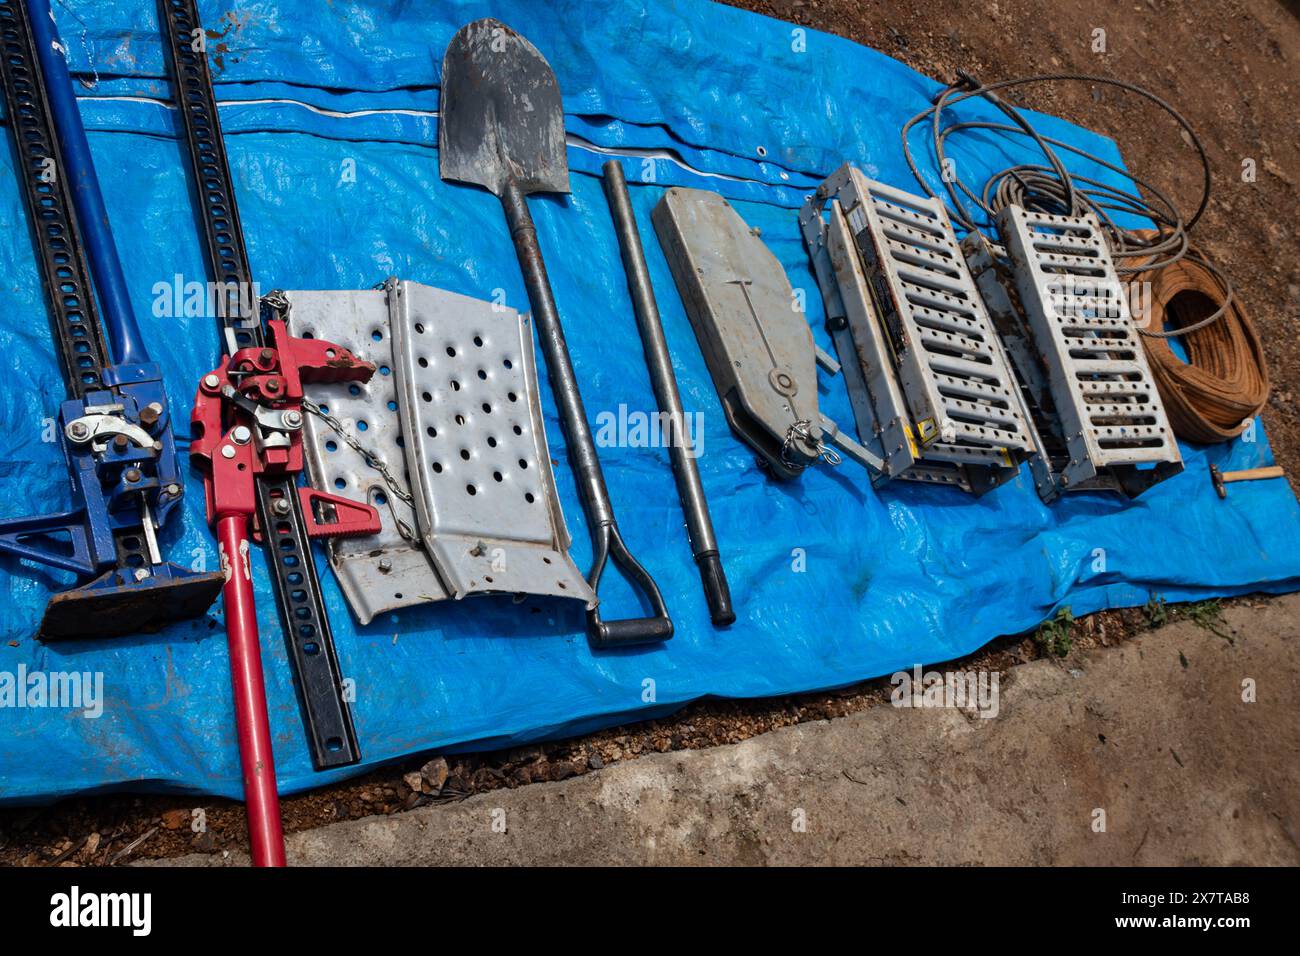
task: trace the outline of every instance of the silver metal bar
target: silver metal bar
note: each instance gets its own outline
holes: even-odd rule
[[[724,626],[733,623],[736,618],[696,460],[696,451],[684,426],[685,416],[672,363],[620,160],[611,160],[604,165],[604,187],[614,222],[639,330],[657,402],[672,424],[668,442],[671,465],[684,513],[693,555],[699,569],[713,625]]]

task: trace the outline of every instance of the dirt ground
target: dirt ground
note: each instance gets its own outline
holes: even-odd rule
[[[1193,237],[1232,277],[1265,342],[1274,389],[1264,419],[1277,461],[1294,474],[1300,449],[1298,398],[1300,343],[1293,326],[1300,304],[1300,130],[1295,121],[1300,58],[1300,3],[1275,0],[1118,0],[868,2],[864,0],[733,0],[733,5],[832,32],[888,53],[934,78],[948,79],[961,67],[987,81],[1047,71],[1100,73],[1135,81],[1171,101],[1195,126],[1213,162],[1216,192]],[[686,708],[673,718],[617,728],[582,738],[515,750],[394,765],[356,780],[282,802],[286,829],[293,832],[340,820],[407,810],[494,789],[565,779],[642,755],[734,743],[777,728],[861,712],[888,696],[882,681],[834,692],[745,702],[709,701]],[[120,864],[143,858],[235,849],[246,844],[241,805],[205,800],[207,828],[202,834],[191,831],[192,798],[110,796],[68,801],[51,807],[0,810],[0,865]],[[1064,85],[1026,90],[1011,100],[1078,122],[1118,139],[1130,168],[1171,192],[1187,208],[1198,198],[1199,169],[1193,152],[1167,120],[1121,93]],[[1000,639],[963,666],[1001,670],[1038,657],[1117,644],[1168,619],[1186,618],[1214,632],[1223,609],[1213,603],[1185,608],[1154,607],[1095,615],[1072,624],[1065,642],[1049,631],[1050,648],[1032,635]],[[1106,29],[1107,53],[1092,52],[1093,29]],[[1242,182],[1243,160],[1254,160],[1257,180]]]
[[[774,865],[1295,866],[1300,860],[1300,716],[1293,704],[1300,682],[1300,594],[1228,609],[1217,634],[1191,621],[1175,622],[1112,647],[1071,654],[1067,663],[1044,659],[1012,668],[981,706],[879,707],[827,721],[807,721],[731,745],[648,754],[582,777],[472,796],[460,803],[347,821],[293,833],[285,840],[288,863],[307,866]],[[237,850],[148,861],[162,865],[246,866],[247,855]]]

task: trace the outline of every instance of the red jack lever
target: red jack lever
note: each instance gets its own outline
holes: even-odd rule
[[[301,470],[302,381],[367,381],[376,367],[325,341],[292,339],[278,321],[269,327],[278,347],[237,352],[201,380],[192,415],[191,460],[204,475],[208,519],[216,531],[224,578],[223,598],[252,861],[255,866],[285,866],[285,854],[251,571],[252,523],[256,510],[256,479],[259,474],[293,474]],[[305,502],[313,493],[347,515],[333,524],[312,523],[313,538],[378,533],[380,518],[372,505],[298,489]]]
[[[285,866],[285,853],[274,761],[271,740],[249,556],[250,539],[247,515],[228,515],[218,520],[216,529],[223,570],[226,576],[223,597],[243,780],[252,861],[254,866]]]

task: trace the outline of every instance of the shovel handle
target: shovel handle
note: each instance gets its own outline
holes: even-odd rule
[[[616,524],[612,522],[599,527],[596,536],[596,552],[589,580],[593,592],[598,589],[600,579],[608,560],[620,567],[628,578],[639,586],[650,602],[655,612],[653,616],[613,621],[602,621],[598,604],[587,613],[589,639],[594,647],[604,649],[662,642],[672,638],[674,628],[659,590],[647,571],[629,552]]]
[[[540,345],[545,357],[548,375],[560,413],[561,424],[588,518],[594,526],[613,522],[613,513],[601,467],[589,427],[563,330],[538,241],[536,229],[524,195],[516,182],[512,181],[504,188],[501,199],[524,278]]]
[[[546,361],[548,376],[560,413],[561,424],[589,526],[592,530],[595,557],[587,580],[595,593],[605,566],[611,558],[641,590],[654,608],[654,617],[610,622],[602,621],[598,605],[587,613],[588,637],[593,647],[604,648],[661,642],[672,636],[673,626],[656,583],[628,551],[619,532],[587,418],[525,194],[514,180],[506,184],[500,196],[525,281],[540,344]]]
[[[671,638],[673,633],[673,623],[667,618],[651,617],[647,618],[628,619],[601,623],[596,645],[603,649],[608,649],[663,642]]]

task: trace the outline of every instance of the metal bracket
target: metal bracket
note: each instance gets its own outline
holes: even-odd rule
[[[1126,289],[1118,278],[1097,218],[1048,215],[1009,205],[996,220],[1007,258],[1002,260],[983,236],[969,235],[962,248],[1022,380],[1043,453],[1031,465],[1040,497],[1049,502],[1066,490],[1113,490],[1130,498],[1182,470],[1181,457],[1130,314]]]
[[[801,225],[826,304],[827,324],[843,361],[860,436],[878,445],[884,460],[878,480],[897,478],[951,484],[978,494],[1012,478],[1036,449],[1017,384],[964,261],[943,205],[868,179],[847,163],[819,187],[800,212]]]
[[[95,453],[103,453],[110,443],[120,436],[122,448],[128,442],[138,448],[152,452],[161,451],[163,445],[143,428],[123,418],[121,413],[123,408],[120,404],[111,407],[116,413],[87,408],[85,414],[68,422],[64,429],[69,442],[80,445],[90,444]]]
[[[795,306],[794,291],[779,261],[721,195],[701,190],[671,187],[653,210],[652,220],[732,429],[760,455],[778,478],[792,479],[817,460],[839,461],[827,443],[832,443],[867,467],[879,467],[879,456],[850,439],[819,412],[816,367],[837,368],[837,364],[814,346],[811,331]]]

